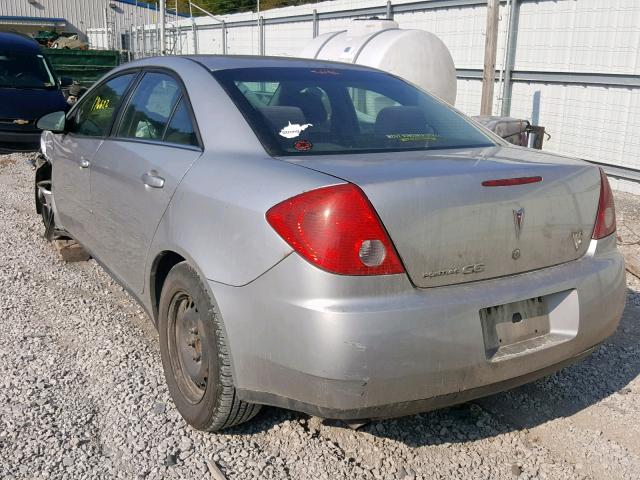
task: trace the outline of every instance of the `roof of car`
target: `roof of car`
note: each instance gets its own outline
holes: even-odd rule
[[[307,68],[334,68],[362,70],[376,70],[369,67],[358,65],[332,61],[303,58],[267,56],[231,55],[194,55],[186,57],[199,63],[212,71],[242,68],[290,67]]]
[[[40,52],[40,45],[34,40],[22,34],[10,32],[0,32],[0,49],[7,49],[17,51]]]

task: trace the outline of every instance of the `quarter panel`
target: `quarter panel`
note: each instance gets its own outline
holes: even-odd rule
[[[265,213],[269,208],[285,199],[305,191],[342,182],[328,175],[306,169],[262,155],[240,155],[236,152],[226,151],[207,152],[195,162],[178,188],[158,228],[147,264],[148,279],[153,259],[160,253],[167,250],[187,253],[199,267],[207,279],[230,285],[245,285],[265,272],[292,252],[291,247],[278,236],[265,219]]]

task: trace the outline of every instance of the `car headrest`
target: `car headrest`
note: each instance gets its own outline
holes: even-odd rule
[[[275,129],[280,129],[289,123],[296,124],[294,123],[301,124],[307,123],[301,108],[290,106],[266,106],[260,108],[260,112]]]
[[[430,131],[426,124],[426,119],[424,113],[419,107],[413,106],[390,106],[382,109],[377,116],[374,129],[375,133],[384,135],[389,134],[412,134],[429,133]]]
[[[321,124],[326,121],[328,117],[328,113],[320,97],[315,93],[307,91],[299,93],[296,98],[295,105],[300,107],[307,121],[316,125]]]

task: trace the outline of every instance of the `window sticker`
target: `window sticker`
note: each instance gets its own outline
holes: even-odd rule
[[[110,104],[110,99],[103,99],[99,96],[98,95],[95,99],[91,109],[91,111],[101,110],[108,109]]]
[[[308,151],[312,149],[313,148],[313,144],[308,140],[299,140],[294,143],[294,148],[299,151]]]
[[[283,127],[279,132],[280,136],[284,137],[289,139],[298,137],[301,133],[309,127],[314,125],[310,123],[304,124],[296,124],[298,123],[293,124],[289,121],[287,126]]]
[[[425,133],[426,134],[417,133],[419,134],[389,134],[384,136],[389,139],[394,140],[398,140],[401,142],[424,141],[436,141],[440,138],[438,135]]]

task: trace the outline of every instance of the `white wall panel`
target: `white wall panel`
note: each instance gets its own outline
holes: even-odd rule
[[[527,70],[591,72],[640,75],[640,0],[575,0],[526,2],[521,4],[516,61],[516,70]]]
[[[471,116],[475,115],[479,115],[482,84],[481,80],[467,79],[458,79],[457,84],[457,95],[455,107],[464,113]]]
[[[257,26],[252,26],[233,28],[227,28],[227,53],[234,55],[257,55],[260,53],[259,40],[259,30]]]
[[[319,34],[322,34],[344,30],[347,30],[351,22],[351,19],[344,19],[333,19],[323,20],[319,22]],[[311,28],[311,24],[309,22],[308,26]],[[300,46],[301,50],[304,46]]]
[[[486,21],[486,6],[470,7],[433,10],[398,14],[393,17],[403,29],[419,29],[426,30],[435,34],[445,43],[451,52],[456,68],[482,68],[483,62]]]
[[[512,116],[531,120],[538,118],[537,123],[544,126],[551,136],[550,140],[545,140],[545,150],[595,161],[640,169],[640,89],[612,88],[593,86],[516,83],[513,89]]]
[[[222,29],[209,29],[207,30],[198,31],[198,54],[223,54],[222,43]]]
[[[298,23],[270,25],[265,28],[265,35],[266,55],[279,56],[298,56],[301,49],[305,44],[312,40],[312,30],[310,22],[296,22]]]
[[[102,0],[41,0],[33,4],[25,0],[0,0],[0,16],[52,17],[67,19],[68,27],[59,30],[81,33],[85,40],[88,29],[105,28],[105,15],[110,30],[119,31],[128,31],[129,25],[155,22],[155,13],[146,8],[137,7],[115,0],[113,1],[115,8],[106,8],[109,2]],[[119,36],[115,35],[115,46],[121,48]],[[114,38],[109,41],[114,46]]]

